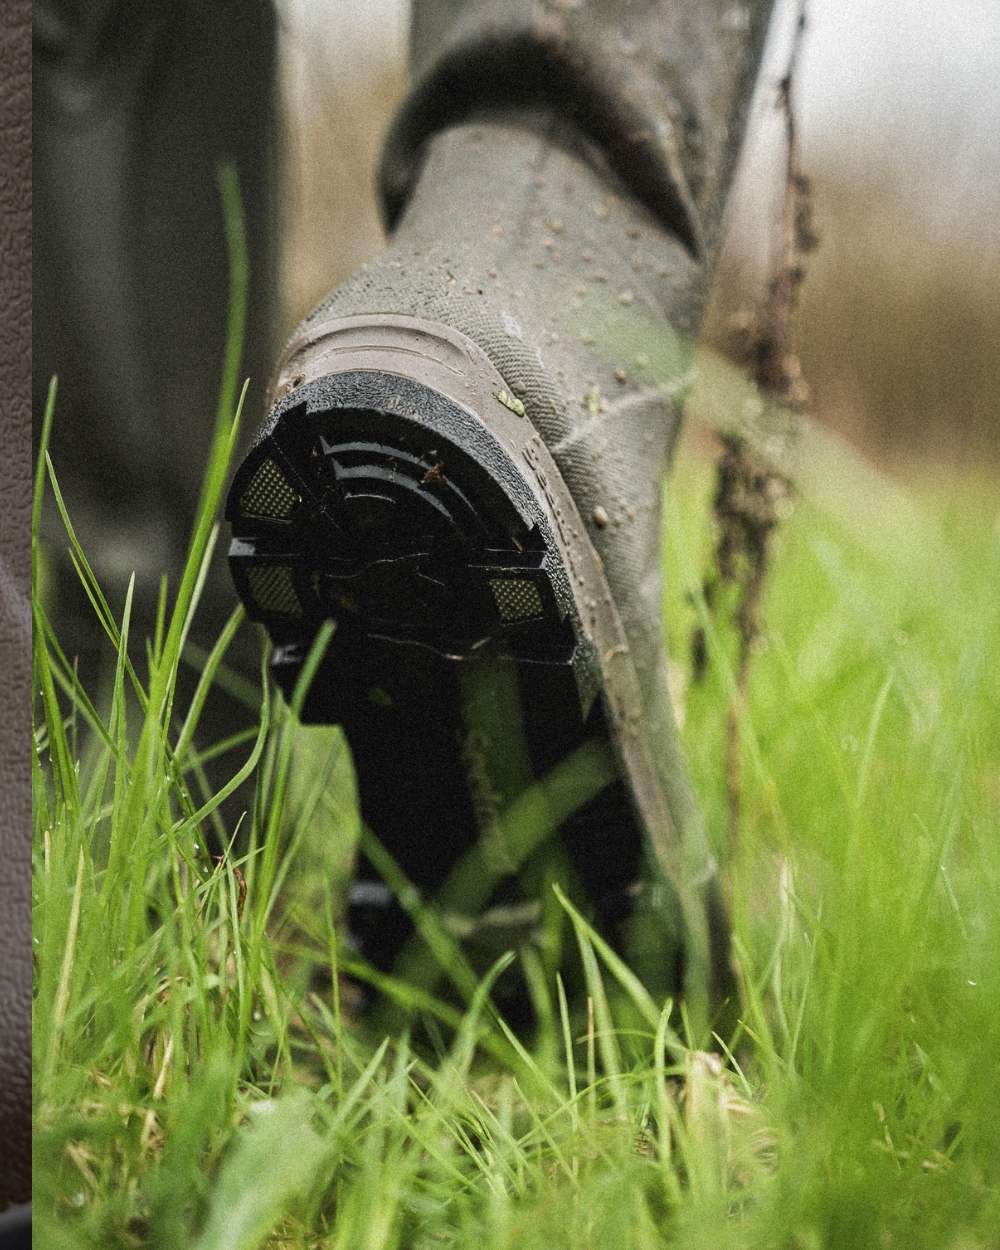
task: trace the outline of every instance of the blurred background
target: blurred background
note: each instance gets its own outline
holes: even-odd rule
[[[149,633],[163,571],[175,587],[184,561],[214,408],[229,299],[226,242],[216,174],[219,157],[235,158],[252,244],[244,373],[253,379],[243,423],[244,448],[265,413],[265,384],[282,340],[315,303],[385,246],[374,187],[383,137],[405,91],[409,0],[183,0],[143,9],[42,0],[35,4],[34,353],[36,435],[52,373],[61,382],[51,450],[78,532],[115,604],[136,570],[136,632]],[[994,488],[1000,479],[1000,0],[809,0],[795,86],[795,111],[819,247],[809,255],[794,338],[816,421],[862,454],[876,473],[853,457],[830,502],[862,528],[887,505],[886,477],[930,479],[956,497],[956,472]],[[798,0],[778,0],[705,325],[707,343],[725,351],[734,321],[759,306],[780,260],[785,133],[777,86],[786,71]],[[57,511],[43,513],[45,595],[68,653],[107,661],[105,642],[74,575]],[[209,645],[234,603],[222,542],[206,584],[198,641]],[[721,386],[711,402],[691,401],[691,446],[715,450],[705,432],[731,419],[740,404]],[[812,471],[812,485],[831,478],[823,458],[810,454],[792,473]],[[270,90],[276,42],[277,100]],[[273,193],[271,156],[280,154]]]
[[[799,317],[798,344],[815,416],[889,471],[986,470],[1000,459],[1000,4],[985,0],[810,0],[796,97],[804,167],[813,182],[813,210],[822,244],[810,258]],[[285,145],[286,219],[282,253],[283,329],[289,329],[327,291],[383,246],[373,182],[381,139],[404,88],[407,0],[280,0],[279,9],[281,94]],[[759,300],[774,258],[781,190],[782,129],[775,87],[784,72],[794,5],[780,2],[731,209],[730,226],[706,329],[717,340],[733,313]]]

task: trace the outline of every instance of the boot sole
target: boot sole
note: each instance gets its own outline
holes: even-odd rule
[[[615,882],[614,857],[621,852],[621,888],[638,872],[643,833],[673,856],[678,841],[643,731],[640,689],[622,625],[582,517],[549,451],[491,361],[469,339],[447,327],[404,316],[344,318],[311,328],[309,337],[292,345],[279,371],[270,417],[232,483],[226,512],[233,534],[229,557],[233,579],[250,618],[265,625],[274,645],[271,672],[290,697],[321,622],[334,618],[337,630],[304,702],[306,722],[344,724],[354,751],[365,820],[400,853],[418,885],[434,886],[482,816],[482,795],[466,794],[459,706],[463,676],[482,662],[515,683],[536,776],[591,736],[606,739],[615,753],[620,781],[579,816],[575,837],[594,843],[591,893]],[[413,814],[414,792],[438,788],[433,817]],[[679,886],[679,863],[660,863]],[[580,825],[605,824],[581,835]]]

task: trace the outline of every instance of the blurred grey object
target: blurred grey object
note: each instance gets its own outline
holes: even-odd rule
[[[229,277],[218,173],[220,161],[236,163],[250,246],[250,293],[243,370],[255,380],[247,416],[263,411],[263,377],[273,354],[274,231],[275,13],[268,0],[185,0],[127,5],[110,0],[84,5],[68,0],[42,0],[34,8],[34,324],[33,391],[36,432],[51,374],[59,374],[59,397],[52,443],[52,457],[80,537],[117,602],[129,573],[138,572],[137,613],[153,611],[160,576],[166,571],[177,586],[211,432],[221,371],[229,300]],[[95,645],[92,614],[69,607],[81,600],[54,508],[48,508],[46,532],[55,567],[49,585],[64,608],[58,614],[65,648],[72,653]],[[208,593],[225,594],[224,580],[212,578]]]

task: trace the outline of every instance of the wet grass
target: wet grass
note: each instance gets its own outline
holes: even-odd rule
[[[682,1004],[657,1001],[560,894],[553,894],[552,922],[578,957],[580,994],[544,977],[530,947],[502,957],[485,977],[473,977],[431,907],[416,916],[428,947],[419,968],[438,963],[458,995],[440,998],[433,975],[378,982],[399,1013],[390,1031],[353,1018],[346,973],[371,978],[342,942],[342,887],[359,831],[349,757],[337,731],[301,727],[291,707],[226,670],[226,657],[244,623],[236,611],[204,653],[187,641],[217,535],[214,522],[233,444],[241,269],[238,213],[230,206],[235,311],[215,433],[186,567],[173,596],[161,595],[151,640],[133,637],[134,592],[108,603],[75,534],[41,441],[34,528],[42,505],[58,508],[112,662],[112,683],[98,694],[82,685],[36,594],[34,672],[35,1244],[58,1247],[248,1250],[257,1247],[429,1250],[433,1247],[767,1248],[994,1247],[1000,1220],[1000,1163],[993,1143],[1000,1092],[1000,732],[1000,487],[992,477],[892,486],[811,435],[795,462],[800,495],[780,530],[742,727],[743,783],[739,832],[729,845],[724,740],[738,644],[722,596],[710,613],[700,593],[711,548],[709,464],[687,444],[672,477],[664,522],[667,617],[688,754],[733,900],[742,1010],[710,1054],[687,1032]],[[212,742],[202,721],[214,684],[249,694],[256,725],[223,743]],[[537,1034],[520,1036],[493,1008],[493,987],[520,964],[542,1019]],[[177,694],[183,655],[197,658],[203,677],[189,697]],[[689,643],[696,630],[707,642],[705,674],[693,682]],[[209,785],[205,767],[233,760],[227,784]],[[204,847],[212,835],[233,850],[217,860]],[[232,804],[246,798],[247,818],[232,820]]]
[[[993,1247],[1000,1218],[996,1109],[1000,1102],[1000,819],[1000,491],[990,481],[919,484],[905,495],[845,476],[802,493],[780,531],[743,724],[744,788],[738,839],[728,846],[724,746],[736,643],[722,603],[709,612],[699,593],[710,550],[710,467],[688,446],[673,476],[664,522],[668,620],[689,756],[733,900],[743,1002],[738,1022],[709,1055],[686,1034],[682,1007],[654,999],[564,901],[553,909],[578,955],[585,995],[567,998],[562,982],[540,983],[532,952],[512,951],[483,979],[470,978],[431,914],[423,918],[435,957],[464,992],[464,1007],[406,982],[386,984],[401,1018],[387,1036],[351,1018],[343,972],[354,969],[339,923],[344,872],[358,832],[349,759],[337,732],[301,728],[293,709],[262,695],[257,732],[229,746],[233,793],[248,796],[244,827],[220,826],[240,849],[218,863],[205,851],[203,830],[221,815],[220,795],[204,787],[203,703],[241,621],[237,612],[203,661],[204,682],[186,707],[173,694],[209,553],[232,437],[233,390],[224,395],[187,569],[150,642],[129,636],[133,602],[107,603],[74,536],[70,540],[115,661],[113,687],[98,697],[83,688],[36,601],[35,700],[35,1211],[37,1244],[54,1247],[401,1247],[926,1247]],[[518,1036],[492,1008],[492,985],[518,961],[544,1007],[538,1034]],[[705,676],[692,682],[688,641],[699,624],[708,642]],[[53,473],[45,507],[61,506]]]

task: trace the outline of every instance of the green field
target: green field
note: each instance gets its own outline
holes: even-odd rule
[[[229,419],[220,424],[187,570],[151,641],[127,636],[132,603],[106,603],[77,551],[115,666],[114,689],[84,692],[36,603],[35,712],[35,1227],[38,1246],[221,1250],[257,1247],[423,1248],[836,1247],[988,1248],[1000,1244],[1000,584],[1000,490],[990,481],[924,479],[905,490],[844,468],[803,473],[794,508],[779,529],[742,731],[742,817],[735,845],[729,845],[724,758],[735,645],[723,610],[707,611],[700,589],[711,555],[711,464],[687,444],[670,482],[664,532],[668,631],[687,751],[732,898],[743,1001],[738,1024],[714,1044],[687,1035],[682,1005],[655,1001],[570,910],[555,907],[589,993],[566,998],[527,961],[544,1024],[521,1038],[494,1013],[488,977],[461,1009],[404,985],[388,985],[400,1014],[388,1037],[353,1017],[339,922],[344,872],[358,831],[349,758],[336,731],[304,728],[274,696],[259,706],[260,732],[223,747],[250,812],[241,830],[223,822],[203,778],[214,747],[198,727],[204,694],[221,673],[239,614],[223,630],[193,701],[178,707],[172,694],[226,472]],[[708,668],[692,683],[689,638],[699,623],[708,638]],[[220,864],[203,848],[210,823],[239,849]],[[44,507],[61,506],[47,483]],[[454,958],[441,936],[438,959]]]

